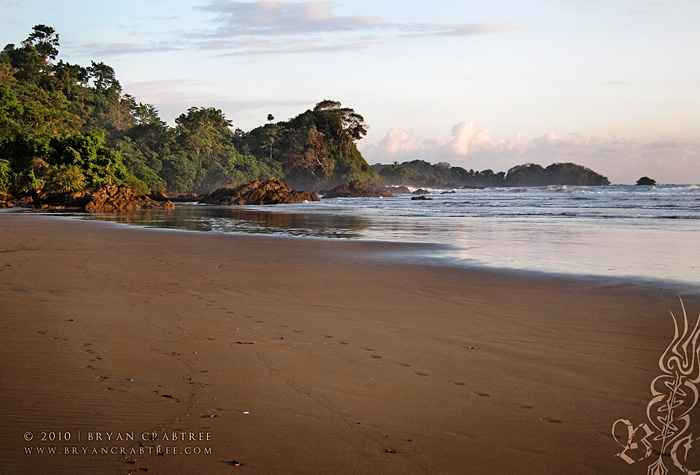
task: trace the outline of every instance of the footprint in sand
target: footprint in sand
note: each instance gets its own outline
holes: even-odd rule
[[[382,359],[382,356],[374,354],[373,354],[369,356],[372,358],[378,359]]]
[[[490,395],[490,394],[478,391],[473,391],[472,394],[473,394],[480,397],[489,397]]]
[[[171,395],[167,394],[164,394],[160,396],[162,397],[171,400],[175,402],[180,402],[179,399]]]
[[[300,330],[292,330],[292,332],[297,333],[302,333],[302,331]]]
[[[322,335],[323,337],[329,339],[333,338],[333,336],[329,335]]]
[[[364,351],[369,351],[367,352],[374,351],[374,349],[372,348],[363,348]]]
[[[413,372],[414,375],[423,376],[428,376],[428,374],[423,372],[417,371]]]
[[[350,343],[343,341],[338,341],[339,344],[343,345],[347,345]]]
[[[459,386],[465,386],[465,383],[463,382],[455,381],[451,381],[451,384]]]
[[[557,424],[562,424],[562,421],[560,420],[548,417],[543,417],[540,419],[546,422]]]
[[[287,328],[290,326],[286,325],[280,325],[281,328]]]
[[[516,407],[523,409],[532,409],[532,406],[524,404],[518,403],[517,403],[512,404]]]
[[[253,320],[257,323],[264,323],[264,321],[260,320]]]
[[[395,363],[398,365],[404,367],[410,367],[411,365],[407,363]]]

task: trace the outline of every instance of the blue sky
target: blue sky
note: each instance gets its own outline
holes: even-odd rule
[[[335,99],[361,113],[371,128],[359,146],[369,163],[412,160],[446,161],[464,168],[506,170],[517,164],[573,161],[590,167],[619,183],[631,183],[644,174],[666,183],[700,183],[700,28],[700,3],[695,0],[600,0],[382,1],[312,1],[150,0],[96,1],[0,0],[0,44],[20,43],[37,23],[53,26],[60,35],[59,59],[83,65],[101,61],[113,66],[124,90],[141,102],[154,104],[168,123],[192,106],[221,108],[235,126],[247,130],[264,123],[269,112],[280,121],[295,116],[324,99]]]

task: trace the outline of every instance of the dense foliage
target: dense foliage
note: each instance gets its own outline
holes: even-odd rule
[[[610,185],[609,179],[585,167],[571,163],[555,163],[545,168],[535,164],[525,164],[511,168],[507,173],[501,172],[496,173],[491,170],[477,171],[452,166],[444,162],[433,164],[421,160],[387,165],[376,164],[372,166],[388,185],[400,185],[441,188],[468,187],[523,186],[573,185],[590,186]]]
[[[273,117],[267,116],[270,123],[247,132],[234,130],[220,109],[192,107],[177,118],[175,127],[170,127],[160,119],[154,105],[141,103],[123,91],[113,68],[101,62],[86,67],[58,61],[59,36],[51,26],[37,25],[19,47],[9,43],[0,53],[0,192],[32,193],[42,190],[68,191],[106,183],[129,184],[143,191],[162,189],[184,192],[202,192],[228,185],[276,176],[296,185],[312,188],[330,185],[358,178],[377,177],[362,157],[354,143],[367,133],[362,116],[334,101],[322,101],[315,108],[285,122],[272,123]]]

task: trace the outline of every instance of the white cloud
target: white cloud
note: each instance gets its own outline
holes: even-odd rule
[[[477,130],[474,125],[473,121],[465,121],[455,125],[452,129],[452,139],[449,145],[451,151],[458,155],[465,156],[469,153],[470,147],[479,147],[491,142],[490,132],[486,129]]]
[[[107,43],[103,44],[97,43],[92,43],[83,45],[82,49],[84,53],[100,57],[105,56],[112,56],[125,54],[146,53],[174,51],[183,49],[182,45],[177,45],[169,41],[162,41],[143,44],[139,43],[128,43],[124,42],[116,43]]]
[[[385,22],[380,17],[365,15],[337,16],[332,13],[332,4],[327,2],[310,1],[298,3],[294,3],[277,0],[261,0],[253,3],[228,0],[215,0],[198,9],[218,14],[218,21],[224,25],[213,33],[217,36],[275,35],[289,35],[324,32],[365,30],[384,26]]]
[[[383,139],[373,144],[362,144],[361,150],[369,163],[383,163],[400,162],[420,159],[432,162],[444,161],[467,169],[505,171],[516,165],[533,162],[545,166],[557,162],[574,162],[588,167],[608,177],[614,183],[633,183],[641,176],[648,175],[663,183],[700,183],[700,144],[669,137],[658,141],[642,143],[612,135],[601,137],[587,137],[579,133],[572,133],[564,136],[548,133],[533,139],[528,139],[521,133],[505,138],[493,138],[487,129],[478,129],[472,121],[464,121],[453,126],[450,138],[441,140],[431,140],[421,137],[411,130],[391,129]]]
[[[253,2],[229,0],[210,0],[205,4],[192,8],[201,16],[210,16],[201,26],[187,30],[171,30],[162,34],[165,38],[158,41],[123,42],[103,43],[91,42],[82,48],[86,55],[109,56],[187,50],[219,51],[222,56],[246,55],[250,56],[280,54],[350,51],[362,50],[376,45],[419,37],[464,37],[478,35],[503,33],[518,30],[516,25],[505,23],[476,23],[450,24],[411,22],[394,22],[375,15],[343,15],[335,13],[336,3],[323,1],[310,1],[294,2],[282,0],[258,0]],[[142,35],[144,29],[139,25],[120,25],[133,30],[133,36]],[[178,17],[162,17],[149,17],[149,21],[176,21]]]
[[[274,54],[296,52],[317,52],[361,49],[379,43],[379,39],[390,40],[421,36],[467,36],[508,32],[519,29],[515,25],[503,23],[446,24],[430,23],[396,23],[374,15],[338,15],[333,11],[335,4],[330,2],[310,1],[295,3],[279,0],[261,0],[254,2],[247,2],[228,0],[213,0],[197,9],[215,14],[219,26],[211,31],[194,32],[191,36],[207,48],[219,46],[230,54]],[[250,48],[244,44],[249,38],[262,36],[270,40],[266,48]],[[313,35],[317,40],[309,43],[302,49],[292,44]],[[235,42],[221,41],[234,38]],[[329,39],[329,35],[334,35],[334,39]],[[288,45],[291,37],[292,47]]]

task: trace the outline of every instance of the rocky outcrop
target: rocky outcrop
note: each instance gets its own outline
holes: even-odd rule
[[[148,196],[153,200],[163,202],[172,201],[171,199],[164,190],[157,190],[153,192]]]
[[[422,196],[414,196],[410,199],[413,200],[424,200],[422,201],[429,200],[433,200],[433,198],[430,198],[424,195],[420,195]]]
[[[324,198],[351,197],[392,197],[394,196],[387,187],[380,183],[373,180],[356,180],[349,183],[344,184],[334,188],[324,194]]]
[[[391,193],[396,194],[410,194],[411,192],[409,188],[405,186],[401,185],[397,185],[399,186],[394,186],[388,187],[388,189]]]
[[[420,188],[416,190],[411,194],[417,195],[421,195],[428,194],[432,193],[430,191],[425,189]]]
[[[636,181],[636,185],[641,186],[653,186],[657,185],[657,181],[653,179],[646,176],[645,176]]]
[[[10,208],[14,206],[13,200],[11,196],[6,194],[0,194],[0,209]]]
[[[97,188],[65,193],[41,193],[33,197],[32,201],[27,205],[41,209],[66,209],[75,208],[93,213],[102,212],[130,211],[142,209],[163,208],[174,208],[173,202],[159,203],[147,196],[143,195],[129,186],[108,184]]]
[[[198,201],[202,203],[221,205],[260,205],[294,203],[301,201],[321,201],[314,193],[307,191],[294,191],[286,184],[273,177],[265,181],[256,181],[236,187],[221,188],[211,193],[201,196]]]
[[[196,194],[192,193],[184,193],[186,194],[173,195],[169,196],[170,200],[173,202],[198,202],[200,198],[200,196]]]

